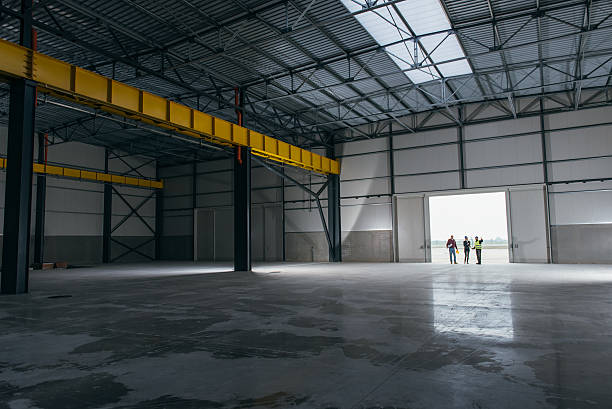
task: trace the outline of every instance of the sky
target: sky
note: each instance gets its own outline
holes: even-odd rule
[[[448,196],[434,196],[429,198],[431,240],[447,240],[453,233],[456,240],[461,239],[466,235],[471,239],[476,235],[485,239],[494,239],[498,237],[507,240],[506,204],[504,192],[495,192],[493,193],[467,194]]]

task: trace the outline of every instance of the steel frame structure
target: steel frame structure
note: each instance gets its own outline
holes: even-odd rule
[[[384,46],[376,44],[337,0],[248,1],[210,2],[175,0],[174,6],[193,15],[195,20],[183,23],[157,0],[144,7],[130,0],[117,0],[112,8],[107,1],[42,0],[34,3],[32,25],[40,34],[39,47],[114,78],[139,84],[149,84],[151,90],[164,89],[166,97],[229,119],[237,108],[233,100],[233,90],[238,85],[244,92],[244,107],[239,108],[252,126],[276,137],[303,147],[329,147],[332,135],[337,143],[345,139],[378,136],[362,129],[359,125],[393,122],[397,128],[414,132],[409,115],[424,111],[437,111],[454,118],[447,108],[474,102],[505,104],[511,116],[516,116],[515,99],[522,96],[567,92],[572,94],[573,110],[584,107],[583,91],[590,88],[605,89],[609,88],[612,69],[612,51],[601,41],[612,29],[612,5],[602,0],[578,0],[518,2],[503,0],[486,0],[483,6],[463,10],[459,0],[443,0],[451,22],[452,32],[458,36],[473,71],[472,75],[439,79],[423,84],[412,84],[383,51]],[[8,5],[0,5],[4,19],[3,37],[12,38],[15,34],[11,20],[20,17],[20,11]],[[140,20],[155,23],[159,35],[152,36],[142,24],[129,24]],[[369,10],[395,6],[397,0],[371,3]],[[414,36],[403,41],[418,42],[425,36]]]

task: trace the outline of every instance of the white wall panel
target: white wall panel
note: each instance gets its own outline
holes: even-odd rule
[[[545,116],[546,129],[553,129],[577,126],[599,124],[609,122],[611,122],[612,114],[612,107],[604,107],[602,108],[598,108],[575,111],[568,111],[561,113],[549,115]]]
[[[320,232],[324,230],[321,221],[317,207],[315,206],[310,210],[293,210],[287,209],[285,213],[286,225],[286,232]],[[327,209],[324,207],[324,215],[327,219]]]
[[[233,174],[230,172],[225,172],[221,173],[216,173],[197,176],[197,193],[205,193],[229,191],[233,190]],[[184,188],[184,190],[190,192],[192,181],[190,177],[188,180],[190,184]]]
[[[103,217],[102,215],[78,213],[48,212],[45,219],[45,236],[102,236],[102,225]]]
[[[390,194],[390,186],[388,178],[378,178],[376,179],[349,181],[341,182],[340,191],[342,197],[353,196],[369,195]]]
[[[196,206],[204,208],[209,207],[230,206],[232,205],[233,197],[233,192],[226,192],[224,193],[200,194],[196,197]],[[188,198],[188,203],[186,203],[186,207],[192,207],[191,197]]]
[[[523,118],[492,122],[474,125],[465,126],[464,131],[464,136],[465,140],[485,138],[529,132],[540,132],[540,122],[538,117],[530,117],[528,118]]]
[[[191,193],[192,185],[192,176],[182,176],[180,177],[175,177],[168,179],[164,181],[164,195],[167,196],[180,195],[184,194]]]
[[[458,151],[456,145],[445,145],[436,147],[405,150],[394,152],[394,167],[396,175],[426,172],[430,172],[452,170],[458,169]]]
[[[457,141],[458,134],[456,128],[446,128],[443,129],[398,135],[393,137],[393,145],[394,149],[398,149],[402,148],[428,145],[442,143],[453,142]]]
[[[530,165],[528,166],[518,166],[503,168],[470,171],[466,172],[467,186],[471,188],[477,187],[498,186],[504,186],[518,184],[543,183],[543,170],[541,165]]]
[[[384,230],[392,230],[392,207],[390,203],[382,205],[369,205],[347,206],[341,207],[341,217],[342,231],[361,231]]]
[[[256,190],[252,190],[251,195],[252,203],[263,203],[276,202],[280,201],[281,197],[281,188],[271,187],[273,188],[260,189]]]
[[[549,159],[553,160],[605,155],[612,155],[612,144],[611,140],[612,130],[612,126],[600,126],[593,127],[552,132],[548,134],[549,150]]]
[[[556,225],[583,224],[612,223],[612,191],[592,191],[590,192],[579,192],[550,194],[551,220],[551,224]]]
[[[363,155],[341,158],[341,180],[346,180],[384,176],[388,176],[389,174],[388,153],[384,152],[385,153],[376,153],[367,155]]]
[[[184,236],[193,234],[193,219],[192,215],[183,215],[177,216],[169,214],[166,214],[163,221],[163,236]]]
[[[560,181],[580,179],[605,178],[612,176],[612,158],[598,158],[600,159],[581,160],[565,162],[553,163],[549,165],[549,176],[552,181]]]
[[[161,168],[160,171],[161,178],[166,178],[176,176],[186,175],[190,175],[193,171],[193,166],[190,164],[181,165]]]
[[[62,212],[103,213],[103,193],[94,191],[72,190],[68,190],[63,188],[47,187],[45,208],[49,211]],[[33,208],[35,206],[33,201]]]
[[[280,177],[271,172],[267,169],[262,167],[252,168],[252,174],[251,183],[253,188],[279,186],[281,185],[281,181]],[[233,173],[230,173],[230,182],[228,185],[231,190],[233,181]]]
[[[358,141],[341,144],[337,144],[335,147],[335,152],[338,157],[346,155],[350,155],[374,152],[388,149],[388,138],[379,138],[375,139]]]
[[[198,163],[196,168],[198,173],[205,172],[213,171],[224,170],[232,171],[233,167],[232,159],[224,159],[222,160],[217,160],[202,162]],[[182,172],[184,173],[187,171],[183,170]],[[186,172],[192,172],[190,170]]]
[[[541,161],[541,139],[539,134],[530,134],[525,136],[474,142],[464,144],[465,156],[465,167],[470,168],[525,163]]]
[[[49,162],[52,162],[69,165],[103,170],[105,163],[105,149],[101,147],[75,142],[68,142],[57,145],[50,145],[48,148],[48,154],[47,158]]]
[[[458,189],[459,187],[459,172],[449,172],[445,173],[413,176],[403,176],[395,178],[396,190],[397,193],[402,193],[421,192],[441,190]]]
[[[166,210],[178,209],[191,208],[192,206],[192,198],[189,196],[183,196],[179,197],[163,197],[163,208]]]

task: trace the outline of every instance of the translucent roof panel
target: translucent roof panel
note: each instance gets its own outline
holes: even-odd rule
[[[351,13],[371,9],[354,16],[378,44],[382,45],[392,59],[414,83],[420,83],[440,78],[438,71],[446,77],[468,74],[472,72],[461,46],[455,34],[452,34],[449,20],[439,0],[407,0],[394,3],[387,6],[370,9],[372,2],[365,0],[340,0]],[[412,32],[417,36],[420,44],[415,46],[414,39]],[[437,70],[430,65],[436,64]]]

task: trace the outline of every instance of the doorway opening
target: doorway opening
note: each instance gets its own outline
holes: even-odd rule
[[[484,264],[500,264],[509,262],[508,239],[508,228],[505,192],[493,192],[489,193],[482,193],[436,196],[429,197],[429,220],[431,244],[431,263],[450,263],[450,253],[446,245],[449,238],[453,235],[459,251],[455,256],[459,264],[464,263],[464,241],[466,235],[473,248],[475,236],[483,239],[482,259]],[[477,262],[475,250],[470,250],[468,263],[473,264]]]

